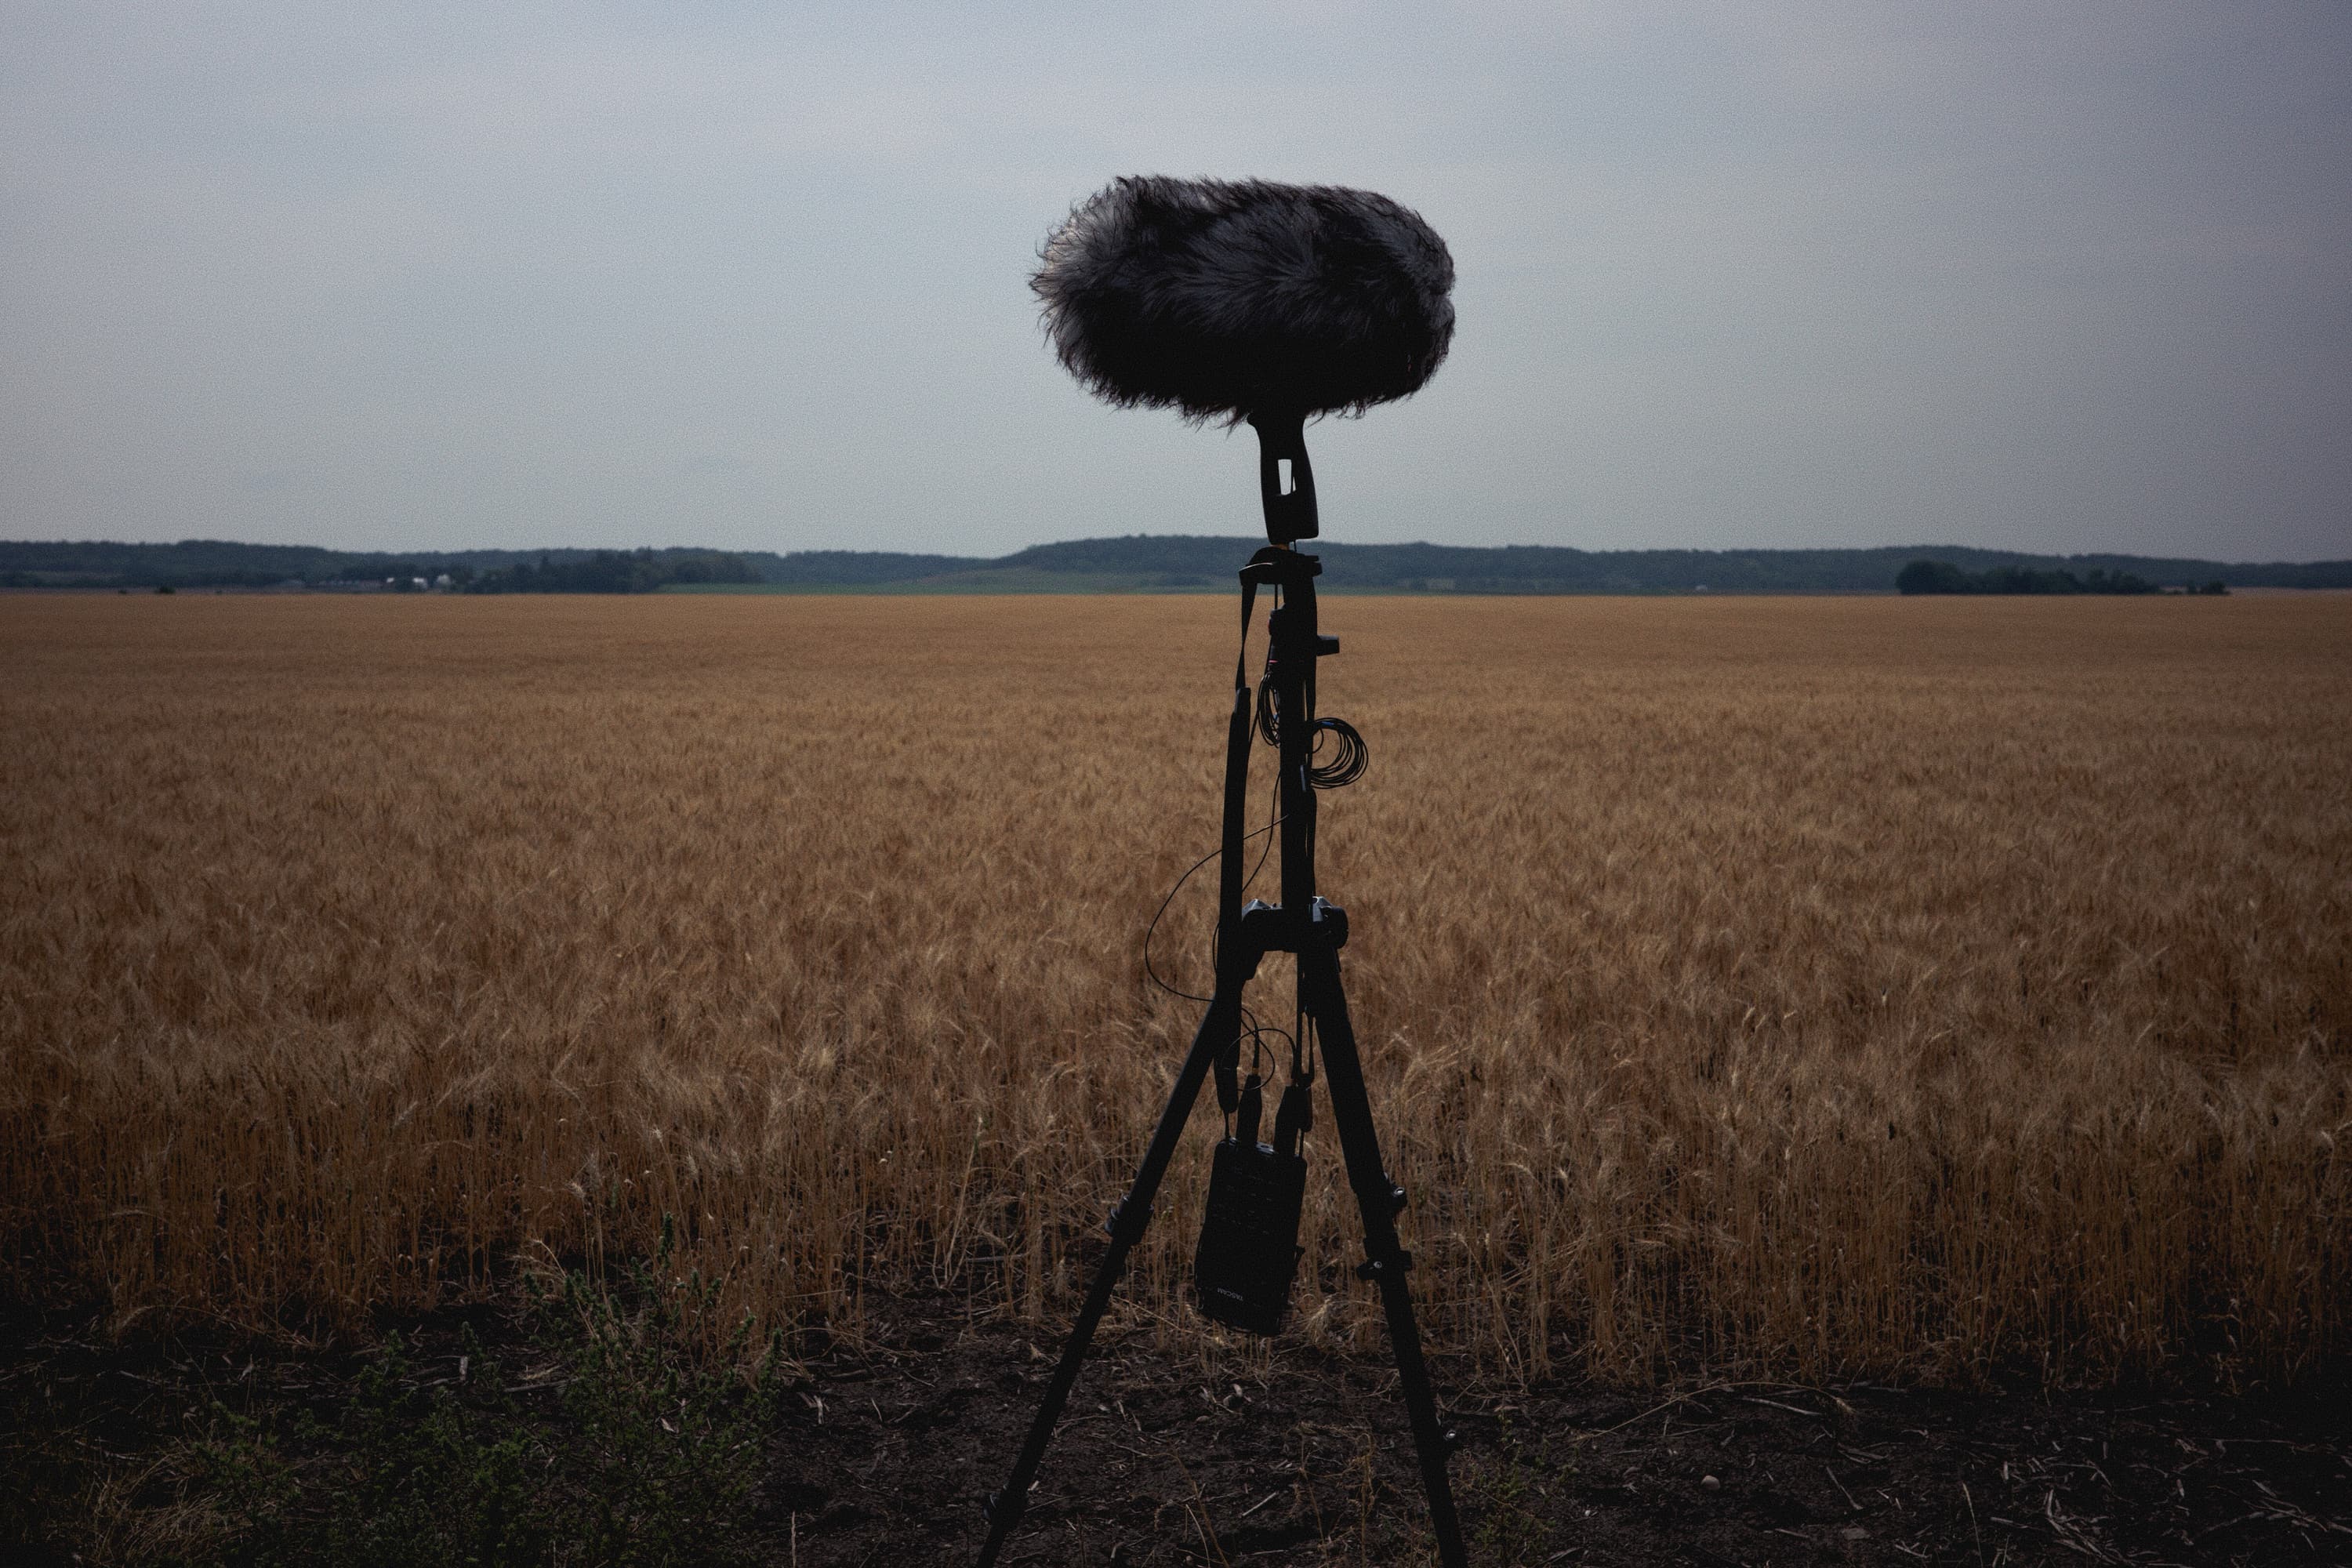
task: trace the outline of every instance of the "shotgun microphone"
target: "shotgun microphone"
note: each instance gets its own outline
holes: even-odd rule
[[[1443,241],[1418,215],[1381,195],[1339,187],[1126,176],[1079,204],[1045,242],[1031,285],[1043,304],[1044,326],[1062,363],[1094,394],[1115,405],[1175,408],[1193,423],[1354,413],[1416,392],[1444,359],[1454,329],[1452,259]]]
[[[1192,422],[1250,423],[1259,433],[1261,496],[1269,542],[1284,545],[1318,534],[1318,509],[1302,432],[1306,419],[1332,412],[1349,416],[1418,391],[1446,356],[1454,328],[1452,258],[1443,241],[1417,214],[1378,194],[1339,187],[1129,175],[1081,202],[1045,242],[1031,286],[1042,303],[1044,325],[1061,363],[1095,395],[1118,406],[1173,407]]]

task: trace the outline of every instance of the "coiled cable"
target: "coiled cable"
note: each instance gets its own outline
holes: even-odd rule
[[[1311,787],[1319,790],[1342,788],[1361,779],[1369,762],[1368,747],[1361,735],[1346,721],[1331,717],[1314,719],[1308,777]],[[1258,687],[1255,718],[1259,735],[1269,747],[1279,747],[1281,721],[1274,683],[1267,679]],[[1327,733],[1334,742],[1332,754],[1327,762],[1315,761],[1324,751]]]

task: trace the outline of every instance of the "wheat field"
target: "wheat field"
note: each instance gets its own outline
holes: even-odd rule
[[[118,1330],[203,1317],[268,1333],[365,1332],[373,1314],[495,1294],[522,1268],[642,1256],[666,1215],[730,1314],[853,1332],[871,1292],[951,1291],[983,1311],[1052,1316],[1069,1307],[1196,1019],[1143,975],[1143,930],[1171,881],[1213,844],[1236,617],[1233,598],[285,598],[0,597],[0,1291],[24,1304],[97,1307]],[[2293,1380],[2343,1363],[2352,1300],[2352,596],[2206,599],[1328,599],[1322,703],[1370,740],[1370,775],[1323,802],[1322,889],[1352,914],[1347,976],[1432,1340],[1509,1375],[1759,1370],[1808,1377]],[[1334,1145],[1314,1139],[1297,1332],[1326,1346],[1381,1342]],[[1193,1334],[1181,1299],[1214,1120],[1200,1114],[1119,1310],[1127,1331]],[[1204,990],[1212,868],[1171,908],[1153,959],[1180,985]],[[1255,995],[1286,1013],[1274,960]]]

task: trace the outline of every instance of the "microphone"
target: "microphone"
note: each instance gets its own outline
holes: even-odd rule
[[[1045,242],[1031,285],[1043,304],[1044,325],[1061,363],[1095,395],[1118,406],[1172,407],[1194,423],[1277,416],[1284,424],[1327,413],[1353,414],[1418,391],[1445,357],[1454,328],[1452,259],[1443,241],[1416,214],[1381,195],[1339,187],[1131,175],[1078,204]]]

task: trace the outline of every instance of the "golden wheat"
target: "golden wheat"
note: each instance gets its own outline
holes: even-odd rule
[[[862,1289],[939,1287],[1016,1313],[1055,1309],[1081,1278],[1196,1019],[1142,978],[1142,928],[1176,873],[1212,845],[1235,611],[1225,598],[280,599],[1,598],[0,1233],[10,1294],[298,1329],[491,1289],[520,1258],[602,1262],[677,1216],[683,1258],[768,1322],[856,1321]],[[1330,600],[1323,702],[1369,736],[1370,775],[1325,804],[1322,881],[1354,917],[1349,982],[1433,1338],[1525,1374],[1566,1355],[1616,1377],[1697,1365],[1958,1379],[2022,1366],[2082,1380],[2208,1367],[2286,1377],[2342,1355],[2352,1198],[2352,598],[2188,600]],[[1299,1322],[1319,1342],[1377,1338],[1334,1150],[1316,1158]],[[1173,1321],[1209,1142],[1196,1128],[1139,1261],[1130,1310]],[[1180,898],[1154,956],[1200,989],[1212,875]]]

